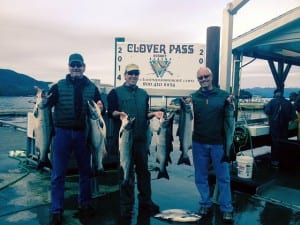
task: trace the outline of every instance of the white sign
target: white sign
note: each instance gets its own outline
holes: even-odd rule
[[[196,72],[200,66],[205,66],[205,54],[206,52],[205,45],[201,44],[182,43],[178,44],[152,43],[139,43],[117,42],[116,55],[116,66],[115,83],[117,87],[124,83],[124,71],[127,64],[133,63],[138,65],[140,69],[140,73],[139,80],[137,85],[147,91],[149,95],[156,96],[183,96],[188,95],[199,88],[199,84],[196,78]]]

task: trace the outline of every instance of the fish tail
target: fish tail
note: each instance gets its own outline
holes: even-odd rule
[[[168,179],[169,181],[169,176],[167,171],[165,170],[163,171],[159,171],[158,176],[157,174],[157,179],[164,178]]]
[[[177,164],[180,165],[181,164],[185,164],[190,166],[191,164],[190,159],[188,157],[184,157],[181,155],[179,159]]]

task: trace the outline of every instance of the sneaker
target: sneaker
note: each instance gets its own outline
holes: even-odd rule
[[[141,212],[145,212],[151,215],[152,215],[156,214],[160,212],[159,206],[157,205],[151,201],[147,202],[140,202],[139,205],[139,209]]]
[[[224,223],[232,223],[233,221],[233,212],[223,212],[223,214],[222,219]]]
[[[86,205],[88,206],[83,206],[79,207],[78,213],[78,217],[82,217],[85,218],[94,216],[96,213],[95,209],[90,205]]]
[[[62,223],[62,216],[59,212],[58,214],[51,214],[50,219],[50,225],[61,225]]]
[[[199,212],[198,212],[201,217],[203,218],[209,216],[212,210],[211,207],[200,207]]]

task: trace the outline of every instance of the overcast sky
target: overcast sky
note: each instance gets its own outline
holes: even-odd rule
[[[82,53],[87,64],[86,73],[90,78],[100,79],[102,83],[114,84],[114,37],[125,37],[127,42],[184,43],[206,43],[206,29],[211,26],[222,26],[223,11],[230,0],[112,0],[108,1],[94,0],[0,0],[0,68],[9,69],[28,75],[38,80],[49,81],[56,81],[64,77],[67,72],[67,60],[70,53],[77,52]],[[244,33],[300,5],[300,0],[250,0],[246,5],[242,7],[234,17],[233,37]],[[271,87],[275,85],[266,62],[256,62],[244,69],[241,82],[242,87],[261,86]],[[299,67],[295,67],[288,78],[285,86],[300,87]],[[257,77],[265,73],[269,74],[261,78],[258,86]]]

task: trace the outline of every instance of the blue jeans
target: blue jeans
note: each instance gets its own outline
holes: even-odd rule
[[[198,190],[201,196],[200,206],[205,207],[212,207],[212,202],[210,198],[210,191],[208,181],[208,173],[210,162],[212,161],[216,176],[219,190],[219,196],[220,210],[223,212],[232,212],[233,210],[231,194],[230,180],[229,169],[229,162],[221,162],[224,153],[224,149],[223,145],[218,145],[202,144],[193,141],[192,146],[193,159],[195,171],[195,183]]]
[[[91,199],[91,184],[90,180],[91,176],[91,153],[87,145],[86,135],[84,130],[72,130],[59,128],[55,128],[55,135],[53,139],[52,154],[52,162],[51,185],[51,208],[50,210],[52,214],[63,213],[64,190],[65,178],[69,160],[72,152],[74,152],[77,162],[79,174],[79,187],[78,204],[83,207],[88,205]]]

